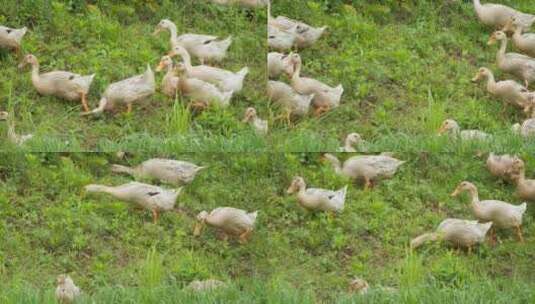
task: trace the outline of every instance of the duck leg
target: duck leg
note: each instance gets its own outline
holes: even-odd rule
[[[472,253],[472,246],[468,246],[468,254],[471,255]]]
[[[490,238],[489,240],[492,247],[493,245],[493,248],[496,244],[496,234],[493,226],[492,228],[491,226],[490,230],[489,235],[490,233]]]
[[[89,112],[90,111],[87,103],[87,97],[85,93],[81,92],[80,95],[81,93],[81,101],[83,108],[85,112]]]
[[[522,230],[520,225],[516,226],[516,229],[517,235],[521,243],[524,243],[524,239],[522,234]]]
[[[364,186],[364,190],[368,190],[372,188],[373,188],[373,184],[371,180],[367,177],[364,177],[365,182]]]
[[[201,111],[205,110],[208,106],[209,105],[205,102],[203,101],[196,101],[191,104],[191,107],[197,111]]]
[[[159,217],[159,213],[156,209],[152,209],[153,223],[156,224],[157,224]]]
[[[127,112],[128,114],[132,112],[132,103],[128,103],[127,106]]]
[[[252,229],[247,229],[246,231],[242,233],[239,237],[239,240],[240,244],[244,244],[247,243],[248,240],[252,231]]]

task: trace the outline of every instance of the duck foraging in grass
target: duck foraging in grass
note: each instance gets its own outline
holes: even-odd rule
[[[132,107],[134,103],[138,103],[151,97],[155,92],[156,87],[154,74],[149,65],[147,65],[147,68],[144,74],[138,75],[113,83],[108,86],[103,94],[101,99],[99,102],[99,106],[91,111],[81,114],[84,115],[89,115],[102,113],[104,110],[112,111],[120,104],[126,105],[128,114],[132,111]]]
[[[511,173],[511,178],[516,186],[516,190],[517,196],[524,200],[535,201],[535,179],[526,179],[525,174],[525,163],[519,158],[517,156],[513,162],[513,167]]]
[[[291,60],[291,54],[284,54],[276,52],[269,52],[267,58],[267,65],[269,78],[275,78],[279,77],[283,73],[289,76],[293,75],[293,70],[294,66]]]
[[[155,70],[158,72],[166,70],[166,74],[164,76],[162,80],[161,87],[161,92],[169,97],[175,98],[178,90],[179,81],[179,77],[176,75],[176,71],[171,57],[167,56],[163,56],[160,61],[159,64]]]
[[[507,154],[501,155],[497,155],[491,152],[488,157],[486,161],[486,165],[489,171],[493,176],[498,177],[505,180],[510,180],[510,173],[512,169],[515,157]]]
[[[84,111],[90,111],[87,102],[87,95],[94,78],[95,74],[85,76],[65,71],[54,71],[40,74],[39,69],[39,63],[37,58],[31,54],[27,54],[19,66],[20,70],[29,63],[32,66],[31,75],[32,84],[39,94],[46,96],[53,96],[70,101],[81,101]]]
[[[410,245],[411,249],[415,249],[427,242],[432,241],[444,241],[455,247],[467,248],[470,254],[473,247],[484,242],[487,232],[492,227],[492,222],[484,223],[480,223],[476,220],[468,220],[449,218],[440,223],[435,232],[425,233],[411,240]]]
[[[197,216],[197,222],[194,228],[194,236],[200,236],[203,228],[206,224],[222,231],[226,236],[231,235],[239,237],[239,242],[243,244],[248,241],[253,231],[258,213],[257,211],[251,213],[240,209],[229,207],[221,207],[213,210],[209,213],[205,211],[200,212]]]
[[[393,177],[401,165],[405,163],[405,162],[386,154],[378,155],[358,155],[347,159],[342,165],[338,158],[331,154],[327,153],[323,155],[324,159],[330,162],[337,174],[356,180],[363,180],[365,189],[372,188],[375,182],[381,179],[387,179]]]
[[[478,140],[482,141],[491,139],[490,135],[484,132],[477,130],[461,130],[459,124],[455,120],[451,119],[446,119],[442,124],[438,132],[440,134],[438,135],[447,134],[454,138],[464,140]]]
[[[59,303],[65,304],[74,303],[81,293],[80,288],[75,285],[72,279],[69,275],[63,274],[58,276],[56,280],[57,286],[55,291],[55,295],[56,299]]]
[[[481,201],[479,200],[477,187],[473,184],[466,181],[462,181],[450,196],[454,197],[465,191],[469,193],[471,200],[471,204],[474,215],[481,222],[492,222],[494,227],[507,229],[510,228],[515,228],[519,239],[522,243],[524,241],[521,229],[523,215],[527,209],[527,204],[523,203],[519,205],[513,205],[502,201],[494,200],[487,200]]]
[[[207,167],[201,167],[189,162],[169,159],[153,158],[155,159],[149,159],[134,167],[130,167],[119,165],[112,165],[112,171],[116,173],[125,173],[141,179],[157,179],[163,182],[177,186],[188,184],[192,182],[198,173]]]
[[[285,114],[285,118],[289,126],[291,123],[291,115],[302,117],[307,115],[310,109],[311,104],[315,94],[308,95],[304,95],[300,94],[296,91],[290,86],[285,83],[279,81],[275,81],[269,80],[267,88],[268,98],[273,102],[283,107]]]
[[[157,224],[160,212],[169,211],[173,210],[182,188],[168,190],[157,186],[136,182],[132,182],[117,186],[109,186],[92,184],[85,187],[86,192],[95,193],[101,192],[109,194],[118,199],[124,201],[134,203],[152,212],[153,219],[153,223]]]
[[[292,194],[297,193],[297,198],[300,206],[308,210],[313,211],[338,212],[343,211],[348,187],[347,185],[341,189],[335,191],[316,188],[307,188],[304,180],[302,177],[296,176],[292,181],[287,191],[288,194]]]
[[[27,27],[25,27],[18,29],[11,28],[3,26],[0,26],[0,48],[10,49],[15,50],[16,53],[20,55],[21,53],[21,43],[24,36],[27,32]]]

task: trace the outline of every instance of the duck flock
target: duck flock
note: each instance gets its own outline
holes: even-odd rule
[[[284,16],[272,17],[270,1],[258,0],[211,0],[218,5],[238,4],[250,7],[268,7],[268,44],[271,51],[267,57],[268,77],[267,93],[270,100],[284,108],[283,118],[290,124],[293,116],[306,116],[312,108],[315,115],[320,115],[340,105],[344,90],[341,84],[334,87],[315,79],[301,76],[303,58],[297,51],[314,45],[326,31],[327,27],[316,27]],[[223,38],[202,34],[178,34],[176,24],[165,18],[156,25],[154,36],[166,31],[170,33],[170,52],[161,57],[155,71],[165,71],[161,84],[161,92],[173,99],[178,94],[191,99],[191,107],[202,109],[214,105],[222,107],[229,106],[233,95],[241,91],[250,68],[244,67],[238,71],[229,71],[213,66],[224,60],[232,43],[232,36]],[[535,92],[529,92],[529,86],[535,79],[535,43],[535,34],[526,33],[535,21],[535,16],[498,4],[481,4],[479,0],[473,0],[475,12],[482,23],[497,30],[490,35],[489,44],[500,43],[496,58],[498,69],[518,78],[522,83],[512,80],[497,81],[489,68],[481,67],[473,79],[474,83],[486,79],[488,92],[505,103],[518,108],[529,117],[523,123],[514,125],[513,130],[524,137],[535,136]],[[111,172],[131,175],[136,181],[116,186],[92,184],[85,186],[87,193],[104,193],[123,201],[135,204],[151,212],[154,224],[157,224],[161,213],[174,211],[182,189],[193,181],[198,173],[209,168],[180,160],[153,158],[132,167],[112,165]],[[496,243],[495,229],[508,229],[514,232],[519,241],[523,243],[522,220],[528,205],[524,202],[516,205],[497,200],[479,200],[477,186],[469,181],[461,181],[453,191],[452,197],[465,192],[469,194],[474,219],[448,218],[439,223],[435,231],[422,234],[411,240],[410,247],[415,249],[428,242],[438,241],[471,251],[475,246],[484,242],[489,234],[491,243]],[[133,106],[155,94],[156,86],[154,73],[149,65],[144,73],[110,84],[102,94],[97,107],[90,109],[87,96],[95,75],[81,75],[65,71],[41,73],[36,55],[25,54],[19,68],[31,65],[31,82],[39,94],[81,103],[84,116],[115,110],[122,105],[130,112]],[[392,178],[405,162],[395,158],[393,153],[350,156],[342,162],[335,155],[327,153],[321,157],[331,165],[335,173],[355,181],[361,181],[366,189],[372,189],[380,180]],[[252,236],[259,211],[245,210],[226,206],[198,213],[192,235],[199,236],[205,227],[209,226],[221,232],[223,239],[236,238],[240,244],[246,244]],[[296,196],[298,204],[305,209],[316,212],[342,213],[347,196],[348,185],[336,190],[307,187],[305,177],[295,176],[290,183],[286,193]],[[526,178],[524,161],[516,155],[497,155],[490,153],[485,164],[491,174],[516,186],[518,196],[525,201],[535,201],[535,180]],[[492,136],[479,130],[462,130],[454,119],[446,119],[438,131],[465,140],[488,140]],[[28,29],[14,29],[0,26],[0,46],[21,53],[21,42]],[[61,301],[70,302],[80,295],[80,290],[68,275],[60,275],[57,279],[56,295]],[[245,110],[243,122],[250,123],[258,134],[268,133],[268,122],[259,118],[255,108],[250,107]],[[358,133],[350,133],[345,140],[340,152],[358,152],[355,148],[364,142]],[[225,283],[215,280],[193,281],[188,288],[192,290],[205,290],[225,286]],[[12,122],[8,129],[8,140],[20,144],[31,139],[33,135],[18,135]],[[369,285],[359,278],[350,282],[350,290],[366,291]],[[512,40],[516,48],[525,54],[507,53],[508,34],[512,34]],[[174,187],[170,188],[145,183],[136,180],[156,180]],[[0,112],[0,120],[10,120],[8,112]],[[201,63],[195,66],[192,60],[197,60]],[[175,63],[176,56],[182,60]]]

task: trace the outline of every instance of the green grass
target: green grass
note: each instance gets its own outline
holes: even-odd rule
[[[149,212],[140,211],[106,195],[89,195],[83,192],[83,186],[90,183],[119,184],[130,181],[129,177],[110,173],[111,163],[124,163],[111,154],[86,153],[72,154],[39,154],[5,153],[0,161],[0,288],[0,302],[15,303],[23,297],[28,304],[51,301],[55,278],[59,273],[68,272],[86,293],[86,301],[130,303],[170,302],[174,298],[192,299],[179,290],[194,279],[214,278],[232,283],[230,290],[208,296],[231,301],[277,303],[304,303],[345,299],[348,280],[355,276],[364,277],[376,291],[367,298],[356,297],[353,301],[427,303],[434,298],[438,303],[459,302],[533,302],[534,278],[532,269],[535,247],[535,229],[532,208],[528,208],[524,221],[525,244],[518,243],[512,231],[499,231],[500,242],[495,248],[485,243],[471,255],[437,245],[428,245],[412,255],[408,251],[408,241],[419,234],[433,229],[446,217],[473,218],[466,196],[451,199],[450,194],[460,181],[469,180],[478,185],[481,199],[494,198],[519,204],[511,185],[500,183],[485,170],[484,160],[471,154],[399,153],[399,158],[409,161],[393,179],[382,182],[374,191],[363,191],[361,185],[350,185],[346,210],[336,217],[306,213],[286,191],[293,176],[302,175],[311,187],[340,188],[349,181],[335,175],[332,169],[319,161],[319,154],[203,153],[173,155],[136,153],[125,162],[135,164],[150,157],[174,157],[209,166],[180,196],[176,212],[164,213],[157,225],[152,224]],[[244,246],[219,240],[210,228],[199,239],[191,236],[196,213],[220,206],[232,206],[248,210],[259,210],[259,220],[251,241]],[[381,295],[380,286],[398,288],[401,292],[387,297]],[[531,177],[535,166],[533,155],[524,154]]]

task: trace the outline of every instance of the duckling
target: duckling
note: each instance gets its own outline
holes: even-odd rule
[[[159,72],[166,69],[166,73],[162,80],[161,87],[161,91],[167,96],[172,98],[176,97],[177,89],[178,91],[179,78],[176,73],[172,59],[168,56],[163,56],[160,61],[158,67],[157,65],[156,71]]]
[[[336,191],[314,188],[307,188],[304,179],[298,176],[292,180],[291,184],[287,190],[288,195],[289,194],[297,193],[297,198],[300,206],[311,211],[342,212],[344,208],[347,190],[347,185],[343,188]]]
[[[72,279],[69,275],[62,274],[58,276],[56,280],[57,284],[57,287],[55,291],[55,295],[58,302],[63,304],[72,303],[79,297],[81,293],[80,288],[76,286]]]
[[[514,46],[524,53],[532,57],[535,57],[535,33],[529,33],[523,34],[524,28],[519,20],[513,17],[509,20],[509,25],[513,32],[512,39]]]
[[[245,110],[244,118],[242,122],[247,123],[254,127],[255,131],[258,135],[266,135],[268,132],[268,122],[269,121],[258,118],[257,113],[255,108],[251,107],[250,107]]]
[[[501,155],[497,155],[491,152],[487,158],[486,165],[491,175],[501,178],[505,180],[510,180],[510,171],[511,173],[514,157],[508,154]]]
[[[392,178],[395,174],[400,166],[406,162],[397,159],[389,155],[384,154],[380,155],[362,155],[354,156],[346,160],[342,165],[336,156],[327,153],[322,156],[329,162],[330,162],[337,174],[353,179],[360,180],[364,180],[365,189],[371,188],[375,182],[381,179],[385,179]]]
[[[21,54],[21,43],[23,38],[27,31],[27,26],[19,29],[9,28],[4,26],[0,26],[0,48],[13,49],[17,54]]]
[[[526,138],[530,138],[535,136],[535,118],[525,120],[522,124],[517,123],[512,126],[512,131],[517,134],[521,136]]]
[[[50,95],[70,101],[81,101],[84,111],[90,111],[87,102],[87,95],[95,75],[84,76],[66,71],[56,71],[40,74],[39,69],[39,63],[36,57],[32,54],[28,54],[24,58],[23,62],[18,66],[21,70],[26,64],[30,64],[32,68],[32,72],[31,78],[33,85],[39,94],[46,96]]]
[[[158,35],[163,30],[167,30],[171,33],[170,42],[171,49],[178,45],[183,47],[192,55],[198,58],[202,64],[209,61],[218,62],[222,61],[226,57],[228,48],[229,48],[232,42],[232,35],[223,40],[219,40],[218,36],[193,34],[184,34],[180,36],[177,36],[177,29],[175,24],[171,21],[167,19],[164,19],[159,22],[153,35]]]
[[[30,134],[20,135],[15,132],[15,126],[14,122],[9,122],[9,113],[4,111],[0,111],[0,120],[8,121],[8,125],[7,136],[8,140],[14,144],[18,145],[22,145],[29,140],[33,138],[33,134]]]
[[[518,83],[512,80],[508,80],[496,82],[493,73],[487,68],[481,67],[475,77],[472,80],[472,82],[476,82],[482,79],[487,79],[487,91],[491,94],[497,97],[505,102],[516,106],[521,108],[525,110],[531,102],[530,103],[531,96],[529,91],[525,87]]]
[[[506,26],[508,22],[511,18],[516,17],[523,21],[523,23],[528,29],[535,21],[535,16],[528,14],[523,13],[512,8],[501,4],[492,4],[494,3],[481,4],[480,0],[473,0],[474,7],[478,18],[484,24],[496,28],[501,28]]]
[[[197,217],[198,221],[194,229],[194,236],[198,236],[201,234],[203,227],[207,224],[213,227],[221,230],[227,235],[239,236],[239,242],[243,244],[247,242],[251,235],[258,215],[258,211],[250,213],[244,210],[230,207],[221,207],[213,210],[209,213],[205,211],[200,212]]]
[[[299,48],[303,48],[308,47],[312,45],[320,38],[327,28],[327,26],[316,28],[309,25],[303,22],[299,21],[283,16],[278,16],[277,18],[273,18],[271,14],[271,6],[268,1],[268,26],[270,26],[286,31],[293,29],[295,26],[296,38],[296,43]]]
[[[130,167],[119,165],[112,165],[112,172],[119,173],[125,173],[133,176],[137,179],[157,179],[163,182],[177,186],[188,184],[192,182],[196,176],[198,172],[206,168],[186,161],[181,161],[170,159],[153,158],[145,161],[134,167]]]
[[[363,279],[356,277],[350,281],[348,289],[350,293],[356,293],[360,295],[364,295],[368,293],[369,287],[369,285],[367,281]]]
[[[290,59],[289,55],[276,52],[269,52],[268,55],[267,66],[268,70],[269,78],[275,78],[279,77],[283,72],[289,76],[293,73],[293,68],[294,66]]]
[[[460,138],[462,140],[488,140],[492,137],[490,135],[484,132],[477,130],[460,130],[460,127],[456,121],[452,119],[446,119],[442,124],[439,130],[439,134],[443,134],[445,133],[456,138]]]
[[[294,73],[291,78],[291,85],[298,93],[307,95],[314,94],[313,104],[316,108],[316,115],[320,115],[322,113],[327,111],[331,108],[335,108],[340,104],[340,100],[344,91],[343,87],[341,84],[334,88],[327,85],[315,79],[302,77],[300,75],[302,64],[301,58],[298,54],[294,53],[291,57],[292,62],[294,63]]]
[[[133,76],[133,77],[116,82],[108,86],[103,94],[98,107],[89,112],[83,113],[83,115],[99,114],[106,110],[111,111],[119,104],[125,104],[127,107],[127,112],[131,113],[133,103],[139,102],[148,98],[155,93],[155,81],[154,74],[149,65],[147,65],[147,68],[144,74]]]
[[[351,133],[346,136],[346,137],[344,141],[344,146],[339,148],[340,152],[356,152],[358,151],[355,149],[355,145],[356,146],[364,142],[364,141],[360,135],[361,134],[355,133]]]
[[[272,26],[268,25],[268,44],[269,48],[280,51],[287,51],[291,49],[296,45],[297,41],[297,27],[296,25],[290,28],[285,30]]]
[[[188,290],[195,292],[207,292],[212,291],[216,289],[223,288],[227,286],[227,284],[221,281],[213,279],[210,279],[206,280],[202,280],[204,281],[196,280],[192,281],[186,288]]]
[[[473,246],[483,243],[486,235],[493,223],[491,222],[481,223],[477,221],[449,218],[440,223],[435,232],[427,233],[421,235],[411,240],[410,245],[411,249],[415,249],[429,241],[445,241],[456,247],[467,247],[470,254]]]
[[[248,67],[242,68],[239,72],[235,73],[225,70],[204,65],[192,66],[191,63],[191,58],[187,50],[181,46],[177,46],[170,52],[169,56],[173,57],[177,55],[181,56],[184,62],[182,69],[184,69],[187,78],[195,78],[215,85],[223,91],[232,91],[236,93],[241,91],[243,87],[243,81],[249,71]]]
[[[291,115],[300,116],[304,116],[308,114],[312,101],[315,95],[313,94],[308,95],[304,95],[300,94],[296,91],[290,86],[285,83],[277,81],[273,81],[269,80],[267,90],[268,98],[273,102],[281,105],[284,109],[286,113],[286,119],[289,125]]]
[[[513,168],[511,172],[511,178],[515,184],[517,189],[516,190],[519,197],[524,200],[535,201],[535,179],[525,179],[525,164],[521,159],[517,157],[513,162]]]
[[[124,201],[134,203],[152,212],[153,222],[156,224],[158,220],[160,212],[173,210],[176,203],[177,198],[181,192],[182,188],[168,190],[157,186],[136,182],[132,182],[117,186],[109,186],[92,184],[85,186],[85,190],[91,193],[100,192],[109,194],[118,199]]]
[[[523,80],[527,89],[531,82],[535,81],[535,59],[528,56],[516,53],[506,53],[508,39],[505,33],[501,31],[497,31],[492,34],[488,42],[489,46],[493,44],[497,41],[501,41],[501,46],[497,53],[496,58],[498,69],[516,76]]]
[[[480,201],[478,195],[477,187],[473,184],[466,181],[462,181],[451,195],[453,197],[458,196],[461,192],[466,191],[470,194],[473,212],[476,218],[481,222],[492,222],[494,227],[507,229],[510,228],[515,228],[520,241],[524,242],[521,229],[523,215],[527,209],[527,204],[523,203],[517,206],[502,201],[494,200],[488,200]]]

